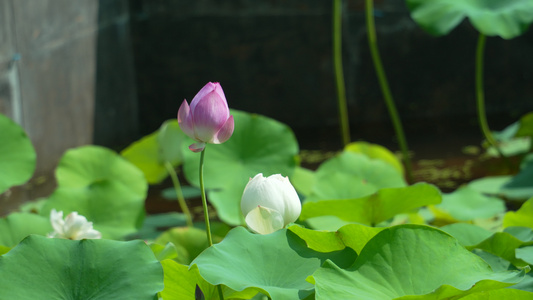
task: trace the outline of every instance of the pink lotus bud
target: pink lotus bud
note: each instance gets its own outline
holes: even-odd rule
[[[190,107],[185,99],[179,109],[177,118],[179,125],[183,132],[198,142],[189,146],[189,149],[194,152],[201,152],[205,147],[206,143],[220,144],[228,140],[233,133],[234,127],[234,117],[230,115],[228,105],[224,93],[220,84],[209,82],[196,94],[191,103]]]

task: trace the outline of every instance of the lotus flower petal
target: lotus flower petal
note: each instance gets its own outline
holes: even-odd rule
[[[284,221],[282,215],[277,211],[266,207],[258,206],[248,213],[245,218],[246,223],[249,228],[256,233],[263,234],[269,234],[281,229],[285,226]]]

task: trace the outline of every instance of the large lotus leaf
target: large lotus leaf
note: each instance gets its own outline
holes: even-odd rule
[[[505,232],[497,232],[490,237],[475,245],[466,247],[469,249],[481,249],[485,251],[500,257],[510,262],[518,267],[523,267],[528,264],[516,257],[516,251],[518,248],[533,245],[533,241],[527,242],[522,241],[518,239],[510,234]]]
[[[382,227],[371,227],[359,224],[349,224],[344,226],[343,226],[336,231],[313,230],[304,228],[298,225],[290,226],[288,229],[304,240],[309,248],[319,252],[329,252],[341,250],[347,247],[353,249],[356,253],[360,253],[363,248],[369,240],[371,240],[377,233],[386,228]]]
[[[404,174],[404,168],[402,164],[398,158],[389,150],[381,145],[364,142],[353,142],[345,146],[345,150],[357,153],[361,153],[369,157],[369,158],[381,160],[393,166],[399,173]]]
[[[200,229],[193,227],[175,227],[177,228],[172,228],[166,231],[157,238],[155,242],[161,244],[165,244],[169,242],[173,243],[177,250],[178,254],[177,261],[183,264],[188,264],[204,250],[208,247],[208,244],[205,230]],[[221,237],[214,236],[213,238],[215,243],[220,241]]]
[[[530,199],[523,203],[520,209],[515,212],[511,211],[507,212],[504,217],[503,224],[504,227],[518,226],[525,227],[533,228],[533,198]]]
[[[242,223],[240,208],[240,203],[242,192],[249,179],[257,174],[262,173],[266,176],[279,173],[285,176],[291,176],[296,166],[296,157],[298,153],[298,143],[291,129],[286,125],[269,118],[232,109],[231,113],[234,117],[235,129],[231,138],[223,144],[217,145],[208,145],[205,150],[204,178],[205,188],[213,189],[208,192],[208,199],[216,209],[220,218],[225,222],[234,225]],[[184,172],[188,181],[197,186],[199,185],[199,166],[200,154],[186,149],[184,153]],[[215,193],[218,191],[226,192],[229,197],[211,197],[211,193]],[[188,139],[182,143],[184,148],[193,143],[193,139]]]
[[[533,241],[533,229],[528,227],[512,226],[511,227],[507,227],[502,231],[510,234],[520,240],[524,242],[526,242]]]
[[[301,167],[296,167],[292,176],[290,180],[293,186],[294,186],[298,193],[307,196],[312,192],[313,187],[315,184],[315,172],[311,170]]]
[[[167,161],[173,168],[182,163],[181,143],[185,139],[185,135],[181,130],[176,120],[166,120],[158,130],[148,135],[133,143],[121,152],[121,155],[140,169],[145,174],[147,181],[151,184],[158,184],[168,177],[168,173],[166,165]]]
[[[519,122],[519,128],[516,133],[516,136],[519,137],[524,136],[528,136],[533,137],[533,112],[530,112],[522,117]]]
[[[504,185],[509,182],[512,177],[511,175],[504,175],[500,176],[492,176],[484,177],[470,181],[467,186],[471,189],[475,190],[481,193],[491,195],[501,195],[501,190]]]
[[[62,158],[56,171],[58,187],[43,206],[41,214],[47,217],[53,208],[66,214],[75,211],[84,216],[93,223],[96,229],[102,231],[103,237],[116,238],[135,232],[141,225],[144,214],[144,202],[147,192],[147,182],[142,172],[132,164],[109,149],[95,146],[83,146],[66,152]]]
[[[133,143],[121,152],[121,155],[141,170],[144,174],[148,183],[153,184],[161,183],[168,175],[164,162],[159,160],[159,151],[160,151],[158,143],[158,131],[148,135]]]
[[[533,265],[533,246],[527,246],[525,247],[516,249],[516,258],[524,261],[531,265]]]
[[[446,232],[454,237],[458,240],[461,245],[466,246],[470,246],[475,245],[480,243],[484,240],[490,237],[493,233],[483,228],[476,225],[465,223],[456,223],[448,225],[439,228]]]
[[[332,215],[348,222],[355,222],[373,226],[389,219],[400,213],[406,213],[416,208],[427,205],[441,203],[441,193],[435,186],[425,183],[419,183],[411,186],[398,188],[383,188],[371,195],[360,198],[352,199],[330,200],[326,200],[314,202],[306,202],[303,206],[300,219],[304,220],[315,217],[327,215]]]
[[[526,291],[519,290],[513,289],[498,289],[470,294],[459,299],[464,300],[477,300],[498,299],[512,299],[529,300],[533,300],[533,293]]]
[[[160,263],[162,263],[164,271],[164,290],[160,293],[163,299],[171,299],[192,300],[197,299],[195,293],[197,285],[198,286],[207,300],[219,300],[218,289],[204,280],[200,275],[196,266],[194,266],[189,270],[188,266],[180,264],[171,260],[165,260]],[[254,289],[250,288],[240,292],[236,292],[223,285],[222,290],[225,299],[250,299],[258,292]]]
[[[344,151],[339,155],[328,160],[321,164],[315,174],[315,185],[312,193],[305,201],[312,201],[338,199],[350,199],[362,197],[375,193],[378,189],[382,188],[405,187],[406,183],[401,174],[391,165],[379,160],[374,160],[362,154],[349,151]]]
[[[30,140],[23,129],[17,124],[0,113],[0,194],[12,186],[22,184],[31,178],[36,166],[36,153]]]
[[[108,240],[79,240],[53,239],[36,235],[31,235],[6,254],[0,257],[0,281],[1,299],[145,299],[150,300],[154,299],[155,294],[163,289],[163,269],[148,246],[142,240],[123,242]]]
[[[510,198],[515,199],[527,199],[533,196],[533,161],[523,165],[523,167],[518,174],[511,178],[510,181],[503,185],[501,192]]]
[[[506,39],[510,39],[520,35],[526,31],[529,25],[533,20],[533,2],[529,0],[486,0],[482,1],[476,0],[407,0],[408,9],[410,9],[412,18],[423,28],[434,35],[444,35],[448,33],[467,17],[477,30],[485,35],[492,36],[496,35]]]
[[[462,187],[451,193],[443,195],[442,203],[436,206],[438,208],[450,214],[451,216],[460,221],[467,221],[475,219],[491,218],[498,214],[505,212],[506,207],[504,203],[501,199],[494,197],[486,196],[467,186],[466,187]]]
[[[312,275],[316,285],[316,299],[393,299],[401,297],[401,299],[446,299],[474,292],[507,287],[521,280],[525,272],[510,271],[494,273],[488,264],[479,257],[465,249],[454,238],[439,230],[431,227],[419,225],[401,225],[384,229],[368,242],[352,266],[346,269],[341,268],[329,260]],[[428,297],[415,297],[429,294]]]
[[[287,228],[292,232],[305,241],[306,245],[311,249],[320,252],[330,252],[342,250],[346,247],[344,243],[339,236],[338,232],[330,231],[320,231],[308,229],[298,225],[294,225]]]
[[[38,234],[45,235],[53,231],[49,218],[34,214],[28,213],[13,213],[4,218],[0,219],[0,245],[11,247],[16,245],[27,236],[31,234]]]
[[[191,264],[197,265],[201,275],[205,280],[214,285],[223,284],[238,292],[248,288],[253,287],[273,299],[303,299],[313,293],[313,285],[305,280],[327,259],[331,259],[339,265],[346,267],[352,264],[356,255],[353,250],[346,248],[340,251],[325,253],[314,251],[306,246],[305,242],[293,233],[285,229],[266,235],[252,234],[242,227],[237,227],[230,231],[223,241],[205,250]]]

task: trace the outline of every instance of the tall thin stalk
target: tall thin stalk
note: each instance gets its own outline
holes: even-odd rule
[[[205,191],[203,171],[204,162],[204,158],[206,149],[204,148],[201,152],[199,167],[199,178],[201,194],[202,203],[204,214],[205,223],[207,239],[209,247],[213,245],[209,218]],[[224,300],[222,289],[220,285],[217,285],[218,295],[219,293],[219,299]]]
[[[166,169],[170,176],[172,180],[175,192],[176,193],[178,202],[182,211],[186,217],[186,223],[188,227],[192,227],[193,225],[192,216],[184,198],[179,180],[174,168],[170,162],[166,161],[165,164]]]
[[[486,37],[482,32],[479,35],[476,52],[475,82],[476,92],[477,111],[479,124],[482,132],[486,140],[494,147],[501,157],[508,161],[499,147],[490,130],[488,124],[486,115],[484,97],[483,68],[484,56],[484,52],[486,41]]]
[[[345,146],[350,143],[350,133],[348,112],[345,91],[345,85],[342,62],[342,0],[333,0],[333,53],[334,69],[338,103],[340,127],[340,131],[344,147]]]
[[[213,245],[210,227],[210,223],[209,218],[206,198],[205,191],[204,183],[203,168],[204,164],[205,148],[201,152],[200,160],[199,173],[199,178],[201,194],[202,203],[203,207],[204,215],[206,230],[208,245],[211,246]]]
[[[368,39],[370,51],[381,89],[389,112],[402,154],[405,167],[406,175],[408,182],[413,182],[412,167],[409,155],[408,147],[404,132],[403,127],[392,96],[378,50],[374,16],[373,13],[373,0],[365,0],[366,4],[366,20]]]

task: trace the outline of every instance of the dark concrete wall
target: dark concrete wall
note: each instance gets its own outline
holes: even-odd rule
[[[155,130],[162,120],[174,117],[183,98],[190,100],[207,81],[220,81],[225,91],[230,107],[263,114],[289,124],[302,139],[338,138],[336,97],[331,52],[331,1],[316,0],[256,1],[249,0],[231,1],[198,0],[167,1],[130,0],[132,33],[142,134]],[[458,125],[457,130],[478,130],[475,124],[474,75],[474,56],[477,33],[466,21],[446,37],[434,37],[421,30],[411,19],[403,1],[383,0],[375,1],[378,42],[393,94],[407,129],[413,135],[420,131],[439,133]],[[344,67],[353,139],[380,136],[389,137],[393,135],[368,50],[364,14],[364,0],[344,0],[343,43]],[[486,83],[487,109],[495,130],[533,108],[533,56],[533,36],[531,29],[526,35],[509,41],[498,38],[488,38],[486,56]]]

